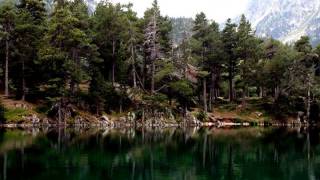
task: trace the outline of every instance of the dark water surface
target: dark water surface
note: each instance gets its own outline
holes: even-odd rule
[[[307,130],[302,128],[290,129],[286,128],[278,129],[270,128],[218,129],[170,129],[136,130],[128,129],[124,130],[106,129],[80,129],[74,128],[68,129],[62,128],[60,129],[36,129],[14,130],[4,129],[0,130],[0,178],[16,180],[25,179],[53,180],[72,179],[114,179],[118,180],[143,179],[151,180],[164,179],[176,179],[180,180],[207,179],[223,180],[232,179],[255,180],[282,179],[287,180],[320,179],[320,150],[319,131],[312,129]]]

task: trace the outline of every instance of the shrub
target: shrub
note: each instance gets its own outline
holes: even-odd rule
[[[27,110],[21,108],[18,108],[14,109],[6,109],[4,113],[4,118],[8,121],[14,122],[18,122],[23,118],[21,117],[26,116],[30,114],[31,113]]]
[[[198,112],[196,116],[199,121],[203,121],[202,122],[207,120],[208,118],[208,116],[206,112],[202,110]]]
[[[6,122],[5,113],[5,108],[3,104],[1,102],[0,104],[0,123],[5,123]]]

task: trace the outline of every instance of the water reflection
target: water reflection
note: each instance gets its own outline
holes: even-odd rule
[[[0,129],[0,159],[1,179],[140,179],[300,179],[320,179],[320,157],[319,134],[318,129],[296,128],[270,128],[218,129],[214,128],[208,129],[203,128],[199,129],[111,129],[53,128],[44,129]]]

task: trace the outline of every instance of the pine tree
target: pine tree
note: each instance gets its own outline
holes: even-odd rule
[[[101,55],[104,60],[105,64],[104,66],[105,72],[110,72],[111,74],[109,77],[114,84],[116,80],[116,69],[117,69],[116,65],[121,63],[118,57],[120,54],[120,50],[122,42],[122,37],[125,29],[126,29],[125,25],[126,21],[124,16],[123,7],[119,4],[114,5],[109,2],[102,2],[97,5],[96,11],[93,17],[93,23],[95,34],[95,42],[98,46],[100,50]],[[111,59],[111,62],[108,62],[108,59]],[[108,77],[108,74],[105,74],[105,77]]]
[[[144,34],[145,40],[144,45],[146,54],[147,54],[149,62],[150,62],[151,70],[151,91],[152,95],[155,91],[155,82],[154,78],[155,74],[155,61],[160,58],[160,53],[159,34],[158,21],[160,14],[159,8],[156,0],[155,0],[153,4],[153,9],[151,17],[149,17],[149,22],[145,30],[145,36]]]
[[[229,100],[232,101],[233,101],[235,96],[234,85],[234,78],[236,69],[237,61],[236,53],[235,51],[237,43],[236,28],[237,27],[236,24],[232,23],[231,20],[232,19],[228,19],[224,29],[223,28],[222,35],[222,39],[224,44],[224,48],[225,58],[228,70],[229,90]]]
[[[157,0],[154,0],[151,8],[146,11],[144,17],[144,51],[145,55],[144,66],[144,73],[143,82],[145,83],[149,74],[150,80],[150,90],[153,94],[155,91],[156,83],[154,77],[160,67],[157,67],[157,64],[164,64],[158,60],[163,59],[168,59],[172,55],[171,51],[172,49],[172,45],[170,37],[170,33],[172,28],[171,22],[168,17],[161,16],[160,9]]]
[[[305,101],[308,121],[310,117],[311,100],[312,92],[315,83],[315,79],[317,63],[316,58],[317,60],[317,54],[313,53],[312,50],[312,46],[310,42],[310,38],[307,36],[303,36],[297,41],[296,41],[294,45],[294,49],[298,52],[297,69],[300,70],[297,74],[300,78],[303,77],[303,83],[301,83],[306,85],[302,86],[306,88],[303,90],[307,93],[305,93],[306,100]]]
[[[137,16],[137,15],[132,9],[132,5],[130,4],[126,6],[127,9],[125,13],[125,20],[127,25],[125,25],[126,28],[124,33],[122,37],[126,43],[122,45],[126,47],[127,52],[125,55],[127,58],[127,63],[129,67],[130,74],[127,79],[131,78],[133,88],[137,88],[142,84],[141,79],[138,72],[138,68],[140,64],[139,60],[140,60],[142,55],[142,51],[143,33],[141,28],[140,27],[141,21]]]
[[[237,31],[237,40],[236,55],[238,59],[239,62],[240,60],[240,74],[242,78],[242,83],[243,91],[242,89],[243,96],[243,100],[245,100],[245,98],[249,92],[248,91],[248,87],[250,82],[251,76],[250,78],[251,71],[257,60],[258,46],[258,42],[254,36],[254,33],[251,27],[251,25],[244,15],[242,15],[240,21]]]
[[[204,63],[208,60],[209,48],[209,43],[210,37],[209,39],[210,32],[210,28],[206,16],[203,12],[201,13],[196,15],[193,31],[194,31],[191,42],[193,47],[192,48],[192,52],[194,60],[195,58],[196,63],[200,69],[201,73],[200,72],[198,77],[199,77],[202,82],[202,89],[203,95],[202,95],[204,111],[207,112],[208,108],[207,107],[207,76],[208,74],[204,65],[206,65]]]
[[[84,68],[88,63],[90,54],[96,49],[92,47],[91,40],[86,32],[79,15],[75,16],[78,13],[87,13],[87,11],[77,11],[71,12],[68,6],[64,8],[60,8],[55,11],[49,23],[48,30],[44,36],[39,55],[41,58],[41,63],[49,73],[47,78],[49,83],[52,83],[51,86],[57,88],[57,92],[65,94],[66,90],[65,86],[67,82],[69,85],[70,93],[73,94],[79,90],[78,86],[83,80],[87,79],[87,74]]]
[[[25,99],[26,94],[30,88],[35,89],[39,82],[38,73],[39,73],[38,68],[34,68],[37,66],[35,63],[37,59],[37,49],[39,46],[40,41],[39,37],[42,37],[44,33],[46,16],[45,5],[41,0],[23,0],[17,5],[18,11],[17,16],[17,20],[15,32],[15,43],[18,50],[18,54],[20,62],[19,65],[21,70],[16,71],[22,73],[15,73],[17,74],[21,74],[21,77],[19,77],[19,81],[21,84],[20,88],[20,93],[22,100],[26,100]]]
[[[213,110],[212,104],[215,99],[216,99],[218,95],[219,83],[222,65],[223,65],[223,43],[221,38],[221,34],[219,30],[219,26],[216,22],[212,22],[209,27],[208,52],[209,50],[206,61],[204,63],[204,69],[209,72],[211,74],[209,98],[209,110]]]
[[[11,51],[10,46],[12,46],[12,42],[15,25],[16,13],[14,6],[11,2],[6,2],[0,6],[0,18],[1,30],[0,28],[1,36],[1,40],[5,42],[5,90],[5,96],[9,97],[9,58],[10,60]]]

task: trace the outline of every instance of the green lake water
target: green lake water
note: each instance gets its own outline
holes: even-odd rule
[[[123,129],[93,129],[66,128],[54,129],[0,129],[0,178],[14,180],[27,179],[48,180],[79,179],[83,180],[98,179],[112,179],[119,180],[144,179],[149,180],[166,179],[183,180],[204,179],[225,180],[230,179],[257,180],[282,179],[287,180],[320,179],[320,145],[319,132],[315,129],[293,128],[251,128],[229,129],[148,129],[143,130]]]

